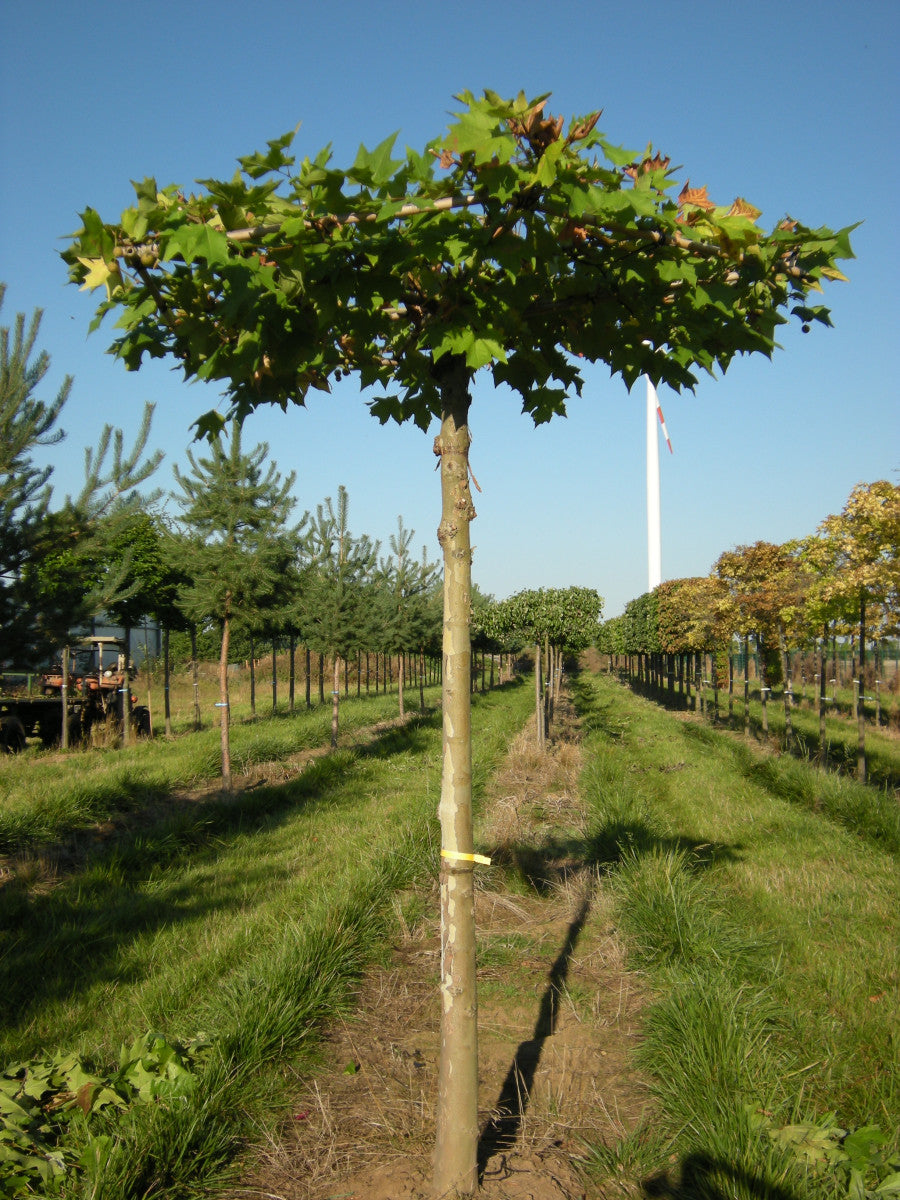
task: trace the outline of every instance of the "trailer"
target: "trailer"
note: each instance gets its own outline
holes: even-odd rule
[[[123,642],[111,637],[87,637],[80,640],[64,653],[62,661],[35,675],[14,675],[6,672],[0,698],[0,752],[16,753],[24,749],[29,739],[36,738],[46,747],[61,743],[64,716],[68,743],[73,744],[89,740],[91,728],[99,722],[123,722],[125,688],[131,686],[126,674]],[[150,711],[137,703],[137,697],[132,694],[131,724],[139,735],[150,736]],[[66,661],[71,653],[71,665]]]

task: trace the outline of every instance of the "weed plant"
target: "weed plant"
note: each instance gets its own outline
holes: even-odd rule
[[[615,1147],[597,1148],[593,1161],[600,1175],[627,1167],[658,1195],[758,1198],[863,1196],[898,1184],[873,1125],[892,1140],[900,1126],[898,964],[896,948],[900,941],[897,826],[883,791],[823,776],[807,763],[760,757],[735,743],[733,735],[668,714],[608,679],[582,676],[576,683],[577,701],[587,733],[582,791],[594,823],[592,834],[633,963],[646,972],[656,998],[647,1018],[640,1060],[653,1077],[659,1122]],[[681,1162],[677,1172],[667,1165],[672,1154]],[[867,1144],[854,1159],[856,1142]]]

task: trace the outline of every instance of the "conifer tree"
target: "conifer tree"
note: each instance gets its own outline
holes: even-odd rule
[[[303,606],[305,614],[305,635],[313,649],[330,657],[332,665],[332,716],[331,745],[336,747],[339,727],[340,675],[342,663],[357,649],[369,645],[373,634],[373,606],[368,602],[366,588],[376,563],[379,545],[366,535],[355,538],[349,530],[349,501],[346,489],[339,485],[336,506],[330,497],[317,507],[307,540],[310,568],[306,575],[306,593]]]
[[[276,603],[279,595],[279,568],[283,562],[285,539],[290,540],[294,532],[287,524],[296,502],[290,494],[296,474],[282,478],[274,463],[268,461],[268,446],[262,443],[246,454],[242,451],[240,425],[234,422],[227,446],[218,437],[211,442],[209,456],[201,457],[188,450],[191,472],[174,471],[181,492],[174,494],[182,509],[181,524],[198,538],[191,567],[194,581],[184,592],[183,608],[196,621],[214,620],[221,629],[219,676],[223,790],[232,788],[229,728],[230,710],[227,666],[233,622],[238,621],[251,627],[268,605]]]
[[[405,716],[405,670],[406,654],[419,650],[427,639],[430,625],[428,599],[438,575],[439,565],[428,561],[427,550],[423,545],[421,560],[416,560],[409,551],[415,531],[404,528],[402,517],[398,516],[397,533],[391,535],[389,542],[391,553],[380,561],[378,579],[381,604],[384,615],[384,635],[386,648],[399,654],[398,687],[398,708],[400,718]]]

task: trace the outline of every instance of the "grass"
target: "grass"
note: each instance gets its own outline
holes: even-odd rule
[[[213,1054],[195,1093],[177,1105],[134,1105],[123,1121],[109,1123],[109,1143],[92,1143],[95,1162],[65,1194],[102,1200],[198,1195],[231,1167],[242,1135],[274,1123],[296,1077],[315,1060],[317,1027],[353,1003],[353,986],[365,963],[378,956],[396,916],[389,897],[435,871],[441,732],[437,713],[388,730],[358,752],[342,750],[315,761],[285,783],[252,789],[228,801],[214,795],[194,809],[88,849],[74,869],[54,880],[11,879],[1,891],[3,940],[0,944],[0,1057],[22,1060],[57,1047],[77,1051],[98,1066],[113,1062],[124,1039],[149,1028],[181,1040],[201,1032],[213,1041]],[[530,711],[532,699],[526,687],[510,686],[473,699],[474,793],[477,801],[490,770]],[[261,723],[247,730],[270,747],[285,732],[294,750],[305,726],[303,713],[295,719]],[[181,742],[136,747],[152,779],[157,770],[167,789],[181,768],[160,764]]]
[[[867,720],[865,736],[868,781],[890,789],[900,787],[900,756],[898,752],[898,705],[896,695],[889,692],[883,695],[881,726],[874,724],[874,705],[866,703]],[[858,733],[856,720],[852,714],[852,692],[838,692],[836,704],[829,701],[826,709],[825,750],[830,768],[846,775],[856,775],[858,759]],[[817,700],[800,702],[800,692],[795,692],[795,705],[791,710],[792,736],[791,752],[807,762],[821,756],[820,733]],[[744,731],[745,720],[742,681],[736,681],[731,716],[726,691],[719,691],[717,723],[738,731]],[[778,692],[766,704],[769,741],[782,746],[785,739],[785,718],[782,695]],[[758,683],[754,681],[750,686],[749,728],[755,738],[764,740],[762,709]],[[687,707],[687,699],[678,692],[669,693],[666,689],[655,698],[674,708]],[[712,689],[707,686],[704,691],[704,702],[709,718],[715,713]],[[697,698],[692,694],[691,707]]]
[[[13,853],[29,846],[65,836],[118,813],[134,811],[175,790],[193,788],[218,777],[221,767],[219,728],[208,728],[198,732],[186,731],[169,741],[142,741],[122,749],[82,749],[66,755],[29,749],[24,755],[0,757],[0,853]],[[236,721],[231,730],[232,769],[237,775],[260,763],[282,760],[293,754],[326,744],[330,735],[331,705],[252,721]],[[341,733],[347,733],[397,715],[396,695],[341,699]],[[425,696],[433,701],[437,692],[433,689]]]
[[[644,971],[657,997],[647,1019],[640,1064],[652,1074],[660,1122],[619,1148],[598,1148],[594,1162],[600,1175],[627,1161],[638,1178],[659,1171],[654,1194],[822,1197],[847,1193],[847,1169],[838,1163],[839,1145],[824,1134],[831,1113],[844,1130],[876,1125],[893,1137],[900,1126],[898,963],[900,936],[896,799],[883,790],[832,777],[826,781],[810,764],[763,755],[726,732],[672,716],[607,679],[581,677],[576,694],[587,732],[583,794],[591,812],[593,845],[614,896],[631,963]],[[806,1130],[800,1151],[782,1132],[793,1125]],[[826,1145],[831,1156],[814,1163],[810,1146]],[[667,1165],[670,1154],[680,1161],[678,1172]]]

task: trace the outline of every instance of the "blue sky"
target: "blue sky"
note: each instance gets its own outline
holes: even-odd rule
[[[641,151],[650,141],[721,204],[741,195],[762,209],[767,228],[789,213],[809,225],[863,223],[852,239],[857,258],[844,266],[851,282],[828,287],[834,330],[786,328],[774,361],[741,359],[719,380],[704,379],[695,394],[660,394],[675,453],[662,455],[663,578],[707,573],[720,553],[740,543],[802,536],[842,506],[853,484],[884,477],[898,483],[900,435],[896,358],[900,335],[897,268],[900,6],[886,2],[733,5],[713,2],[552,3],[361,4],[155,0],[154,4],[6,0],[0,14],[0,277],[9,285],[1,322],[39,306],[45,310],[40,343],[53,356],[46,396],[71,372],[76,382],[62,422],[68,438],[49,455],[59,496],[79,488],[84,450],[108,421],[133,435],[145,400],[157,402],[152,443],[167,452],[157,482],[168,488],[173,463],[183,463],[192,420],[219,401],[213,388],[185,384],[163,364],[130,375],[107,355],[105,330],[87,337],[93,302],[69,284],[58,251],[88,205],[112,221],[133,198],[129,180],[154,175],[161,184],[232,174],[236,160],[301,122],[294,149],[310,156],[330,141],[339,163],[398,129],[401,142],[417,148],[443,131],[456,91],[551,92],[550,111],[568,116],[604,109],[599,127],[614,142]],[[535,430],[512,397],[477,378],[472,413],[472,468],[477,478],[474,579],[498,598],[526,586],[596,586],[611,616],[647,586],[643,388],[631,392],[597,365],[566,418]],[[300,511],[348,487],[353,530],[387,541],[400,513],[435,559],[440,504],[429,433],[377,425],[354,381],[344,381],[330,397],[316,395],[306,410],[259,412],[246,422],[245,445],[265,440],[282,471],[296,470]]]

